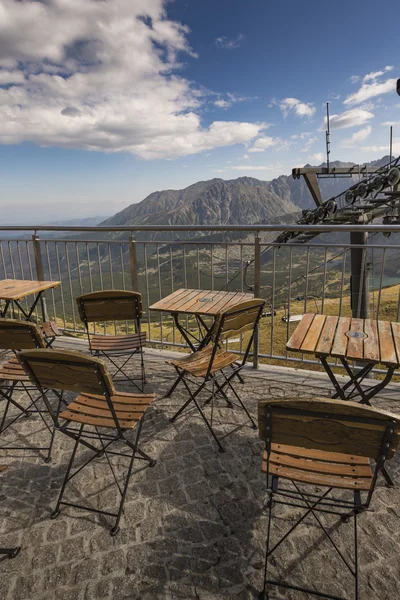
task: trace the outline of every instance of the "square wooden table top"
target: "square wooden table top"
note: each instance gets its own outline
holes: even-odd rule
[[[400,367],[400,323],[348,317],[327,316],[322,314],[309,313],[304,315],[292,336],[287,343],[287,349],[304,353],[313,353],[318,356],[329,356],[352,360],[383,364],[392,367]]]
[[[59,286],[61,281],[28,280],[6,279],[0,281],[0,299],[10,301],[19,300],[28,296],[34,294]]]
[[[190,289],[181,288],[149,307],[152,310],[162,311],[174,313],[207,315],[211,316],[215,316],[228,309],[244,301],[254,299],[253,294],[241,292],[211,291],[210,290]]]

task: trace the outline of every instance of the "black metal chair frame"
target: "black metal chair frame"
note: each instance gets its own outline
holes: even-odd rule
[[[116,369],[111,375],[114,382],[124,382],[128,381],[142,393],[147,382],[146,377],[144,359],[144,347],[140,338],[141,328],[140,316],[141,311],[137,295],[132,297],[133,307],[132,305],[133,315],[132,319],[135,325],[135,331],[139,336],[139,347],[133,350],[121,351],[112,351],[92,350],[91,334],[89,331],[89,323],[86,317],[85,303],[103,303],[105,299],[86,298],[85,295],[77,298],[88,340],[90,353],[94,356],[99,357],[103,356],[109,360]],[[136,383],[137,379],[128,375],[123,369],[136,354],[140,354],[140,365],[141,369],[140,386]],[[122,366],[117,364],[112,358],[127,357]],[[113,296],[111,300],[127,299],[126,296],[117,297]],[[115,377],[119,372],[124,378],[118,379]]]
[[[157,462],[138,447],[145,414],[141,417],[136,428],[136,435],[133,443],[125,435],[125,431],[120,424],[112,402],[109,387],[95,358],[93,364],[94,371],[98,377],[101,393],[105,398],[115,424],[116,435],[105,433],[97,426],[93,426],[94,431],[85,430],[86,425],[82,423],[78,428],[71,427],[71,421],[67,421],[61,426],[59,422],[58,415],[53,413],[55,428],[74,440],[75,442],[55,508],[50,516],[53,520],[60,514],[60,506],[68,506],[114,518],[115,522],[110,531],[110,536],[116,536],[120,529],[119,525],[123,510],[129,483],[135,460],[145,460],[152,468]],[[68,483],[91,462],[96,458],[105,456],[114,479],[115,484],[121,496],[120,504],[116,513],[102,510],[73,502],[63,500],[65,490]],[[129,459],[128,469],[122,487],[118,480],[114,469],[110,460],[110,456],[118,456]],[[27,360],[20,353],[19,358],[25,369],[45,398],[49,392],[58,393],[55,389],[44,389],[36,377]],[[94,452],[93,455],[71,473],[79,444]],[[116,442],[121,442],[130,450],[130,454],[122,452],[118,452],[108,449]],[[56,360],[56,364],[65,364],[66,367],[79,366],[79,362]],[[100,442],[100,447],[93,445],[92,440]],[[43,359],[43,363],[48,363],[48,359]]]
[[[231,371],[225,374],[224,370],[228,367],[224,367],[216,373],[211,373],[214,359],[217,352],[223,345],[221,338],[226,317],[230,317],[241,314],[245,310],[241,309],[227,313],[222,313],[219,319],[215,323],[214,330],[215,330],[213,347],[210,357],[207,371],[202,383],[198,385],[198,378],[191,376],[189,372],[184,369],[174,365],[177,372],[178,377],[166,396],[170,396],[181,381],[183,383],[190,397],[171,418],[171,422],[175,421],[189,405],[192,401],[198,411],[217,444],[219,448],[220,452],[226,452],[213,428],[213,422],[214,400],[216,395],[220,394],[225,401],[228,408],[235,406],[242,409],[250,422],[253,429],[258,428],[233,385],[232,381],[235,377],[239,378],[241,384],[245,382],[240,374],[245,365],[253,343],[256,330],[264,308],[264,303],[261,303],[254,324],[245,352],[241,361],[229,365]],[[204,390],[210,391],[211,395],[203,403],[202,407],[198,401],[197,397]],[[210,421],[207,417],[203,409],[207,404],[211,404],[211,412]],[[232,391],[238,403],[232,401],[225,392],[225,387]],[[199,387],[193,392],[189,386],[189,382],[194,383]],[[238,429],[237,426],[233,431],[226,434],[221,439],[226,437]],[[211,390],[208,384],[211,384]]]
[[[47,463],[51,461],[51,455],[54,442],[55,430],[53,422],[49,425],[43,415],[49,412],[49,407],[45,401],[46,410],[42,410],[37,404],[44,399],[41,393],[35,398],[31,392],[38,391],[36,386],[32,385],[23,381],[17,381],[2,379],[0,382],[0,400],[6,401],[6,405],[0,423],[0,435],[2,434],[18,420],[23,416],[27,418],[34,414],[38,414],[44,425],[48,430],[50,434],[50,439],[49,446],[15,446],[17,445],[9,446],[4,445],[0,446],[0,450],[26,451],[47,452],[43,462]],[[13,329],[20,330],[28,330],[32,338],[32,343],[37,348],[41,347],[38,343],[37,336],[37,332],[32,330],[29,321],[22,323],[13,325]],[[19,391],[25,392],[28,396],[30,401],[26,408],[12,396]],[[5,425],[9,409],[11,405],[21,411]],[[62,399],[58,393],[59,402],[57,410],[59,410],[61,405]],[[17,350],[11,349],[12,352],[17,356]],[[44,337],[42,336],[44,344],[46,344]]]
[[[378,458],[377,457],[370,488],[365,502],[362,501],[360,490],[354,490],[352,501],[339,498],[328,497],[332,490],[340,488],[326,488],[324,492],[319,494],[304,492],[296,481],[290,480],[295,489],[279,488],[279,476],[269,474],[269,459],[271,452],[272,420],[273,414],[310,416],[356,423],[382,426],[385,422],[377,419],[335,414],[320,413],[313,411],[300,410],[266,405],[264,415],[266,436],[267,467],[268,519],[263,588],[259,595],[259,600],[269,600],[268,586],[293,590],[320,597],[335,600],[345,600],[344,598],[305,587],[288,584],[268,577],[268,562],[270,557],[275,551],[304,520],[307,516],[312,515],[354,579],[355,600],[359,598],[358,546],[357,515],[368,510],[376,485],[378,474],[383,469],[394,436],[397,423],[388,417]],[[320,519],[318,513],[338,515],[344,523],[354,518],[354,531],[353,535],[354,549],[353,565],[342,553],[329,532]],[[272,511],[275,505],[290,506],[306,510],[303,514],[270,550]]]

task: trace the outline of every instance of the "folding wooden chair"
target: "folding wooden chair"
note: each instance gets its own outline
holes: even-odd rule
[[[263,311],[265,303],[263,299],[251,299],[229,309],[220,315],[216,321],[211,336],[212,341],[204,348],[181,359],[169,361],[176,369],[178,377],[171,390],[175,389],[178,384],[182,381],[189,394],[189,398],[171,419],[172,422],[182,413],[189,404],[193,402],[214,438],[222,453],[224,449],[213,428],[213,415],[214,399],[217,393],[226,401],[228,406],[232,407],[233,403],[227,395],[226,391],[232,391],[240,407],[246,414],[253,428],[257,427],[233,385],[233,378],[238,378],[243,383],[240,373],[247,361],[253,343],[255,331]],[[251,332],[242,359],[238,361],[238,356],[224,349],[224,342],[230,338],[239,336],[247,331]],[[197,398],[203,389],[209,389],[211,383],[211,396],[203,406],[211,401],[211,418],[209,422]],[[193,393],[188,384],[189,380],[196,383],[197,388]]]
[[[15,558],[19,553],[21,549],[21,547],[17,546],[16,547],[8,548],[0,548],[0,556],[2,556],[6,557],[10,559]],[[7,470],[7,466],[3,465],[0,465],[0,473],[1,473]]]
[[[268,572],[269,558],[282,543],[307,516],[312,515],[354,579],[355,585],[354,599],[358,600],[358,548],[357,515],[369,507],[379,474],[388,459],[392,458],[398,447],[400,439],[400,418],[379,410],[353,402],[321,398],[295,399],[268,399],[259,402],[258,413],[260,438],[267,444],[261,469],[267,474],[268,508],[268,522],[263,590],[259,596],[259,600],[268,600],[267,586],[290,589],[325,598],[344,600],[337,596],[305,587],[270,578]],[[319,513],[339,515],[344,522],[354,518],[354,559],[345,556],[320,518]],[[273,508],[278,505],[293,506],[305,511],[292,527],[270,548]],[[281,486],[281,480],[291,481],[292,487]],[[337,492],[347,492],[343,495],[338,497]],[[330,495],[333,490],[337,491],[334,497]],[[376,462],[371,468],[371,460]]]
[[[80,317],[85,326],[88,338],[91,353],[96,356],[105,356],[114,366],[116,370],[112,375],[114,382],[128,380],[138,389],[143,392],[146,381],[144,361],[144,345],[146,341],[146,333],[141,331],[142,302],[140,293],[122,290],[108,290],[89,293],[76,298]],[[89,324],[98,323],[117,322],[130,320],[134,322],[135,334],[115,335],[99,335],[89,332]],[[132,357],[138,353],[140,357],[141,375],[141,386],[137,385],[135,379],[126,373],[124,369]],[[119,357],[127,357],[120,367],[114,360]],[[120,372],[125,378],[119,380],[114,377]]]
[[[156,396],[155,394],[137,394],[117,392],[104,363],[100,360],[78,352],[49,350],[32,350],[19,353],[18,358],[31,379],[46,398],[50,391],[72,391],[80,394],[58,415],[54,416],[57,429],[76,441],[74,446],[56,506],[51,518],[58,517],[61,505],[66,505],[113,517],[115,522],[111,530],[111,535],[117,534],[130,478],[135,460],[145,460],[153,467],[156,462],[139,448],[140,435],[146,411]],[[121,497],[117,513],[115,513],[63,500],[64,492],[68,482],[95,458],[102,455],[106,457]],[[110,459],[114,455],[130,459],[125,480],[121,487]],[[71,473],[79,443],[95,453]],[[110,446],[118,441],[126,446],[128,454],[111,450]],[[126,435],[134,430],[136,434],[134,441]],[[65,420],[64,424],[60,426],[59,419]]]
[[[0,450],[23,450],[46,451],[45,462],[50,462],[54,437],[54,431],[53,420],[49,424],[44,416],[48,411],[48,407],[42,405],[42,396],[33,397],[32,391],[37,392],[36,386],[30,385],[29,378],[15,356],[2,364],[0,368],[0,400],[5,402],[4,410],[0,422],[0,436],[22,416],[28,417],[35,413],[39,416],[50,433],[49,446],[0,446]],[[31,322],[8,319],[0,319],[0,349],[16,352],[23,349],[46,348],[46,343],[41,333],[39,326]],[[27,394],[29,401],[28,407],[22,404],[23,400],[14,398],[21,391]],[[13,415],[7,420],[11,406],[14,410]]]
[[[41,327],[42,333],[45,339],[47,347],[51,347],[55,340],[63,335],[54,321],[47,321],[42,323]]]

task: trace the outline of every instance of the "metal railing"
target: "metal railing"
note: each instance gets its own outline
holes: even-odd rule
[[[143,326],[152,345],[181,347],[185,345],[169,314],[149,311],[149,306],[179,288],[187,288],[236,291],[248,291],[267,300],[267,315],[262,320],[256,341],[253,359],[256,367],[259,362],[297,364],[318,367],[314,357],[291,353],[286,350],[286,343],[302,314],[308,311],[340,315],[360,315],[362,297],[359,293],[357,306],[351,306],[351,275],[350,254],[357,248],[362,254],[361,285],[368,283],[370,317],[400,320],[400,245],[394,243],[396,235],[388,240],[377,236],[382,233],[400,233],[399,225],[341,225],[337,226],[305,225],[262,225],[256,226],[203,226],[195,227],[173,226],[122,228],[5,227],[6,232],[33,232],[33,236],[27,239],[0,238],[0,278],[59,280],[62,285],[46,293],[48,317],[68,333],[79,335],[85,332],[76,309],[75,297],[83,293],[103,289],[134,289],[142,292],[144,309]],[[329,239],[314,238],[314,242],[280,244],[267,241],[273,232],[301,230],[333,234]],[[355,230],[370,232],[369,243],[355,246],[344,240],[344,233]],[[49,232],[75,232],[75,237],[50,237]],[[158,240],[159,233],[180,235],[180,239]],[[104,234],[121,235],[127,232],[124,239],[100,239]],[[233,352],[241,353],[242,341],[232,345]],[[195,329],[198,325],[186,316],[187,327]],[[182,233],[193,236],[189,239],[182,238]]]

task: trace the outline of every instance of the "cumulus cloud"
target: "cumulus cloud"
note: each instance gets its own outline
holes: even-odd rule
[[[343,147],[351,147],[358,146],[358,144],[368,138],[371,133],[372,129],[372,127],[368,125],[364,128],[361,129],[353,134],[349,139],[345,140],[342,144]]]
[[[268,136],[265,136],[261,137],[256,140],[251,148],[247,151],[253,153],[258,152],[262,152],[266,150],[271,147],[275,146],[281,143],[281,141],[279,138],[275,138]]]
[[[263,131],[264,124],[226,121],[217,121],[204,128],[199,115],[205,94],[179,74],[181,54],[195,56],[187,41],[188,27],[168,18],[165,10],[166,0],[116,0],[112,2],[72,0],[24,1],[2,0],[0,26],[0,143],[9,144],[30,141],[40,145],[113,152],[126,151],[145,159],[185,156],[220,146],[249,142]]]
[[[317,163],[322,163],[325,157],[323,153],[321,152],[313,154],[309,157],[309,161]]]
[[[355,126],[359,126],[364,124],[374,117],[374,114],[366,110],[359,108],[346,111],[340,114],[334,114],[330,116],[330,127],[334,129],[342,129],[351,127]],[[327,124],[327,120],[325,116],[324,121],[324,129]]]
[[[362,103],[371,98],[379,96],[390,92],[394,92],[396,87],[396,79],[392,78],[382,82],[375,81],[375,76],[380,76],[384,72],[378,72],[374,73],[370,73],[364,77],[363,83],[360,89],[356,92],[348,96],[343,103],[350,106]],[[374,80],[371,83],[364,83],[370,79]]]
[[[241,32],[236,38],[229,38],[224,36],[218,37],[215,40],[215,45],[219,48],[226,49],[230,50],[238,48],[241,44],[242,41],[244,41],[245,37]]]
[[[311,117],[315,114],[316,110],[315,106],[311,103],[305,103],[295,98],[286,98],[278,103],[281,110],[285,117],[292,111],[298,116],[303,117]]]

